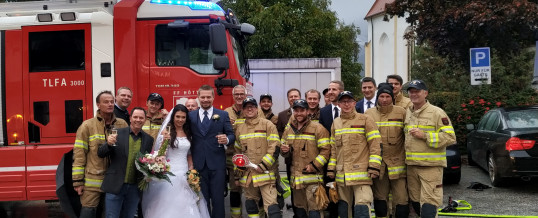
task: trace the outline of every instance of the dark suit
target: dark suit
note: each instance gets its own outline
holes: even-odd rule
[[[360,113],[364,114],[364,112],[368,109],[364,108],[364,97],[363,99],[356,103],[355,107],[357,112]],[[370,108],[375,107],[375,103],[374,103],[372,98],[372,103],[370,107]]]
[[[226,158],[224,146],[219,146],[216,136],[219,132],[226,134],[229,141],[229,145],[233,146],[235,136],[229,118],[228,113],[219,109],[213,108],[213,115],[209,117],[210,124],[209,128],[205,134],[201,131],[201,119],[199,115],[199,110],[204,110],[201,108],[197,110],[189,112],[190,125],[193,136],[191,150],[194,167],[201,173],[201,186],[202,192],[208,204],[208,208],[211,208],[211,217],[215,218],[220,217],[224,217],[225,213],[224,206],[225,177],[226,171]],[[216,115],[220,116],[218,120],[212,118]],[[209,206],[211,202],[212,207]]]
[[[102,158],[110,157],[110,165],[107,170],[101,188],[104,192],[116,194],[119,193],[124,182],[126,171],[127,161],[129,153],[129,145],[130,127],[118,129],[116,146],[110,146],[106,143],[100,146],[98,150],[98,156]],[[141,130],[140,131],[140,135],[141,143],[140,152],[144,153],[147,152],[151,152],[153,144],[153,138],[149,135]],[[143,176],[138,170],[136,170],[137,182],[141,180]]]
[[[320,109],[320,114],[319,123],[323,125],[329,132],[330,135],[331,133],[331,127],[333,122],[332,105],[333,104],[330,104]]]

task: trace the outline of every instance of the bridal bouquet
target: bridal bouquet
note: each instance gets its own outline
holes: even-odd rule
[[[187,170],[186,176],[187,174],[187,180],[190,187],[198,196],[201,190],[200,183],[200,176],[196,169],[192,169],[188,171]]]
[[[166,159],[166,151],[169,145],[169,140],[165,140],[162,145],[158,151],[154,151],[150,153],[143,154],[139,152],[135,161],[135,164],[138,170],[144,175],[144,180],[140,181],[138,185],[139,189],[144,190],[148,187],[150,181],[155,180],[165,180],[171,183],[169,176],[175,176],[170,170],[169,160]]]

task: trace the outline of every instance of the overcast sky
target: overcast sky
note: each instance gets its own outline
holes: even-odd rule
[[[361,32],[358,38],[359,43],[361,47],[360,50],[359,61],[364,65],[364,43],[368,41],[367,30],[368,27],[367,22],[364,18],[369,10],[372,6],[375,0],[332,0],[331,9],[337,13],[338,18],[346,24],[351,24],[352,22],[356,26],[360,28]]]

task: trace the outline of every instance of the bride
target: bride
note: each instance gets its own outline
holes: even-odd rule
[[[151,181],[147,189],[143,194],[142,205],[143,216],[147,218],[162,217],[176,217],[186,215],[183,217],[203,218],[210,217],[208,212],[207,205],[201,193],[198,195],[189,187],[186,176],[188,170],[193,169],[193,165],[190,152],[190,141],[192,137],[190,128],[187,108],[183,105],[177,104],[162,124],[153,150],[158,150],[164,139],[170,139],[170,143],[166,155],[170,161],[171,171],[176,176],[170,176],[171,184],[166,181]],[[173,119],[169,134],[165,129],[171,119]]]

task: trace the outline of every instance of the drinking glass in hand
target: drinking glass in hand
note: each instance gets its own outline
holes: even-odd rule
[[[219,143],[218,147],[220,148],[224,147],[222,146],[224,145]],[[220,134],[225,134],[222,132],[218,132],[217,136],[222,135]],[[218,138],[217,139],[218,141]]]
[[[118,132],[117,128],[113,127],[112,127],[110,131],[110,135],[117,137]],[[116,146],[115,142],[112,146]]]

